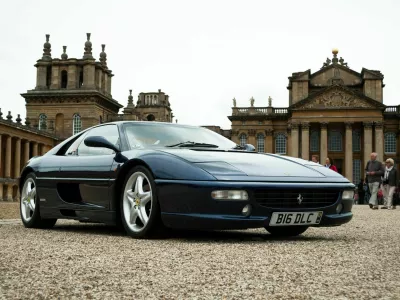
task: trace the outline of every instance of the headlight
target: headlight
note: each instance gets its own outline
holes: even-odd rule
[[[344,191],[343,191],[342,195],[342,199],[349,200],[353,200],[354,196],[354,191],[352,190],[346,190]]]
[[[218,191],[213,191],[211,194],[212,198],[218,200],[248,200],[248,195],[246,191],[242,190],[216,190]]]

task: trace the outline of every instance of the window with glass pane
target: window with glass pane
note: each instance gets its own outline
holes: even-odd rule
[[[319,135],[318,131],[312,131],[310,135],[310,151],[315,152],[319,151]]]
[[[265,152],[264,148],[265,149],[264,135],[262,134],[258,134],[257,137],[257,152],[263,153]]]
[[[44,114],[40,114],[39,117],[39,130],[43,130],[47,128],[47,116]]]
[[[247,144],[247,136],[245,134],[241,134],[240,137],[240,145],[243,146],[246,144]]]
[[[329,131],[328,142],[328,147],[329,151],[342,151],[342,134],[338,131],[331,131],[330,133]]]
[[[385,133],[384,140],[385,153],[396,153],[397,151],[397,145],[396,134],[392,132],[388,133]]]
[[[79,114],[74,114],[73,119],[73,135],[74,135],[80,132],[82,127],[82,125],[81,118]]]
[[[361,178],[361,160],[358,159],[354,159],[353,162],[353,182],[354,184],[358,184],[360,182]]]
[[[361,150],[361,136],[359,131],[353,131],[352,136],[352,148],[353,152],[360,152]]]
[[[275,140],[275,153],[278,154],[286,154],[286,138],[284,134],[277,134]]]

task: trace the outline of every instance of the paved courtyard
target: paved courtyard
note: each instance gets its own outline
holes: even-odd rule
[[[400,299],[400,209],[371,211],[367,206],[354,206],[355,217],[352,222],[337,228],[311,228],[302,237],[283,239],[272,238],[265,230],[253,230],[206,233],[198,232],[174,232],[163,240],[134,240],[111,227],[95,224],[85,224],[73,221],[59,221],[53,230],[24,229],[19,220],[5,219],[0,220],[0,299],[194,299]],[[6,207],[14,212],[7,215],[15,218],[17,203],[8,203]],[[0,210],[5,211],[5,204],[0,204]]]

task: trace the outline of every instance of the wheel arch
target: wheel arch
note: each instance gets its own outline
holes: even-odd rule
[[[18,187],[20,194],[22,191],[23,184],[28,174],[33,173],[31,172],[35,172],[34,171],[32,167],[26,167],[21,174],[18,184]]]

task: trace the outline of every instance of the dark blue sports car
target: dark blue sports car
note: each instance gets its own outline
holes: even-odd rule
[[[30,159],[20,175],[21,215],[24,226],[31,228],[49,228],[55,225],[57,219],[73,219],[85,222],[98,222],[122,226],[130,236],[138,238],[149,237],[165,228],[198,229],[240,229],[264,227],[271,234],[283,236],[294,236],[305,232],[309,226],[338,226],[351,220],[355,186],[341,175],[318,164],[300,159],[272,154],[256,153],[251,145],[241,146],[206,128],[166,123],[129,121],[104,124],[92,127],[69,138],[42,156]]]

